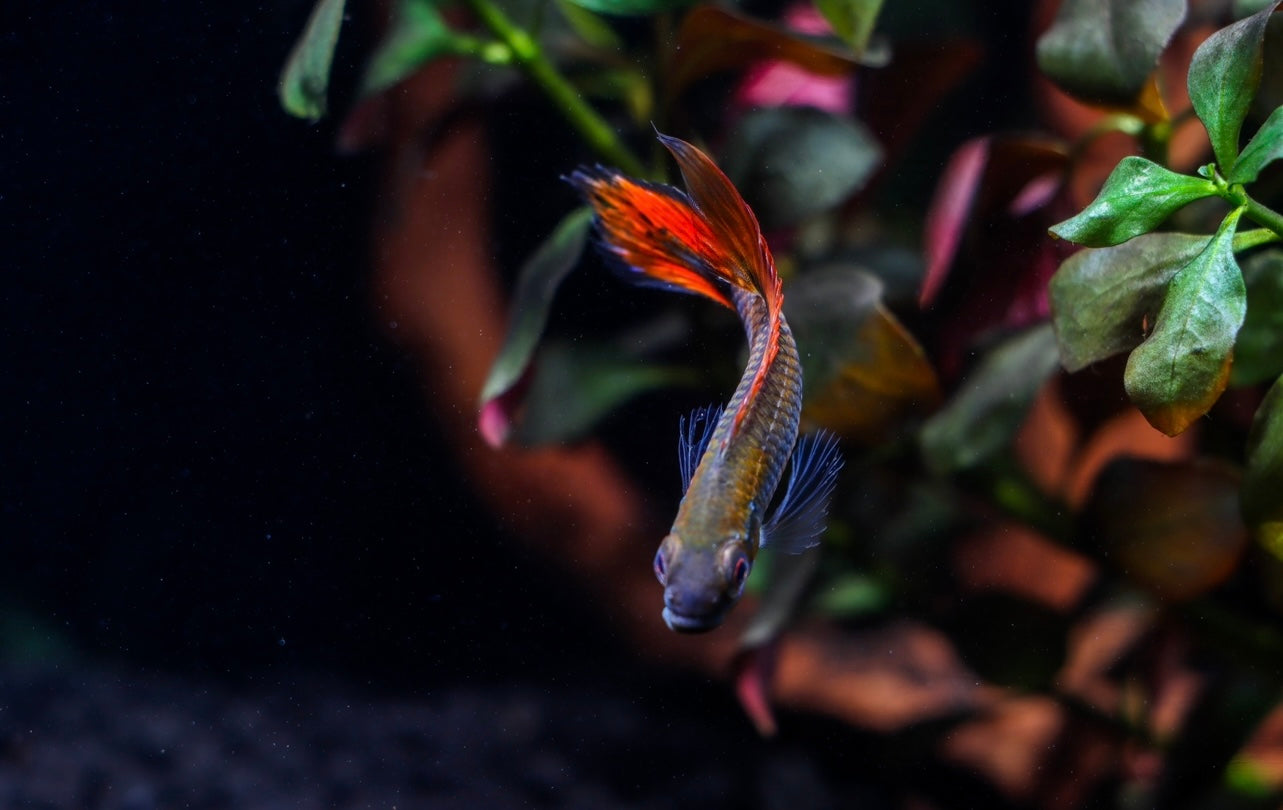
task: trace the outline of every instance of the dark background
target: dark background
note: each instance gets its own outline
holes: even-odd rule
[[[80,646],[169,666],[229,673],[281,663],[333,666],[411,680],[556,668],[559,654],[611,644],[566,583],[503,535],[461,486],[423,407],[425,393],[408,357],[387,339],[370,306],[367,241],[376,161],[336,155],[332,141],[367,35],[358,12],[345,25],[336,62],[335,115],[314,126],[284,116],[275,100],[275,79],[311,4],[89,4],[22,4],[2,44],[5,120],[0,140],[4,355],[0,601],[41,619]]]
[[[761,806],[789,806],[816,789],[797,757],[821,762],[823,781],[860,784],[889,767],[891,778],[943,797],[980,797],[982,806],[998,806],[990,792],[935,763],[894,763],[896,749],[828,722],[794,717],[781,743],[760,742],[723,684],[637,667],[582,591],[509,537],[461,484],[424,407],[425,389],[409,357],[391,342],[370,305],[367,233],[374,200],[375,159],[337,156],[332,144],[370,33],[353,12],[340,39],[331,117],[316,126],[292,120],[277,107],[275,79],[312,3],[283,0],[275,3],[8,3],[0,44],[0,305],[0,661],[114,661],[113,666],[241,688],[313,671],[388,696],[468,684],[557,684],[558,707],[584,690],[591,714],[619,700],[664,733],[652,740],[682,739],[656,775],[647,756],[605,766],[622,782],[655,780],[652,792],[695,767],[692,758],[720,762],[719,779],[783,760],[784,784],[762,787],[760,775],[744,776]],[[506,148],[500,132],[498,201],[505,204],[546,165],[573,165],[564,143],[534,144],[556,157],[540,164]],[[532,219],[499,220],[509,242],[494,247],[502,259],[518,256],[559,210],[547,205]],[[539,108],[529,97],[490,115],[492,128]],[[969,104],[980,129],[1000,105]],[[980,22],[1010,34],[1024,23],[997,17]],[[701,807],[740,789],[713,784]],[[505,130],[531,148],[527,126]],[[549,194],[570,194],[544,177]]]

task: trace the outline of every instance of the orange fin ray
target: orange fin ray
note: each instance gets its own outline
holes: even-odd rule
[[[700,212],[706,218],[730,259],[728,280],[737,286],[761,296],[767,307],[769,332],[761,361],[754,375],[748,394],[742,401],[734,417],[732,433],[736,432],[765,381],[767,372],[777,354],[782,304],[782,286],[771,255],[755,215],[728,178],[704,152],[683,140],[659,134],[659,139],[679,164],[688,193]]]
[[[748,395],[742,399],[734,415],[732,433],[736,432],[762,385],[777,353],[783,299],[780,279],[756,217],[725,174],[699,148],[679,139],[658,133],[659,140],[670,151],[680,168],[688,193],[667,186],[634,180],[606,168],[580,169],[567,178],[595,209],[602,246],[625,266],[651,283],[699,294],[738,311],[752,329],[747,313],[739,308],[728,287],[762,297],[767,315],[765,342],[758,367],[754,369]],[[750,335],[750,342],[763,339],[761,335]]]
[[[708,222],[694,209],[686,195],[674,188],[634,180],[600,166],[594,169],[581,168],[567,178],[584,196],[595,210],[601,247],[643,283],[649,282],[705,296],[729,308],[735,308],[725,289],[726,278],[721,271],[727,260]]]

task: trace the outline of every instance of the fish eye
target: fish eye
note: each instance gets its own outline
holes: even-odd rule
[[[656,553],[653,562],[653,569],[656,577],[661,585],[666,585],[667,564],[662,546]]]
[[[746,554],[740,552],[735,554],[731,557],[729,581],[736,593],[742,591],[750,570],[750,562]]]

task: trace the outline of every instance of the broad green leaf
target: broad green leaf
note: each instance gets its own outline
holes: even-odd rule
[[[723,168],[743,194],[766,230],[796,225],[841,203],[862,187],[881,161],[882,150],[864,127],[854,121],[810,107],[776,107],[750,112],[741,119],[724,150]]]
[[[816,0],[816,7],[825,18],[839,38],[843,39],[856,53],[863,53],[866,49],[879,12],[883,4],[883,0]]]
[[[1215,33],[1200,45],[1193,56],[1188,73],[1188,88],[1193,107],[1207,129],[1221,173],[1228,176],[1235,168],[1240,131],[1260,81],[1262,66],[1262,38],[1270,15],[1278,4],[1276,0],[1257,13]]]
[[[1247,311],[1245,320],[1236,340],[1230,383],[1236,386],[1250,385],[1273,379],[1283,372],[1283,251],[1270,250],[1253,255],[1244,262],[1242,267],[1247,294]]]
[[[1131,580],[1165,598],[1181,602],[1199,595],[1221,583],[1235,568],[1246,546],[1247,534],[1238,509],[1239,473],[1228,465],[1204,461],[1163,462],[1123,458],[1108,465],[1096,481],[1084,513],[1091,527],[1090,536],[1098,538],[1100,553]]]
[[[939,399],[937,378],[919,345],[882,304],[883,285],[874,277],[853,267],[835,267],[802,274],[790,282],[784,310],[798,342],[805,380],[803,419],[808,426],[828,428],[844,438],[867,444],[883,442],[906,417],[933,408]]]
[[[1180,434],[1210,409],[1228,383],[1234,343],[1245,316],[1246,292],[1243,277],[1233,253],[1233,235],[1241,210],[1230,212],[1207,247],[1173,277],[1151,333],[1129,357],[1124,378],[1127,394],[1154,427],[1171,436]]]
[[[1097,197],[1079,214],[1052,227],[1049,231],[1057,237],[1091,247],[1104,247],[1119,244],[1154,229],[1178,209],[1195,200],[1215,195],[1216,187],[1210,180],[1175,173],[1144,158],[1130,156],[1123,159],[1111,173]]]
[[[1279,497],[1283,490],[1283,376],[1272,386],[1256,412],[1247,445],[1247,467],[1242,486],[1242,508],[1245,519],[1255,532],[1258,540],[1276,557],[1283,561],[1283,498]]]
[[[925,423],[919,437],[922,451],[928,466],[937,473],[947,473],[971,468],[993,456],[1008,444],[1025,418],[1036,393],[1057,368],[1059,360],[1054,332],[1050,324],[1041,324],[1008,339],[991,351],[974,371],[966,377],[955,397]]]
[[[638,16],[651,15],[684,7],[693,4],[694,0],[567,0],[571,3],[593,12],[602,14],[628,16]]]
[[[625,402],[644,392],[671,386],[696,384],[699,380],[692,370],[659,365],[654,362],[608,345],[582,348],[574,343],[550,343],[539,352],[534,375],[513,434],[516,441],[524,445],[538,445],[571,441],[582,437],[605,416]]]
[[[299,39],[291,51],[278,83],[278,96],[285,112],[300,118],[317,120],[325,113],[326,95],[333,55],[344,14],[344,0],[318,0]]]
[[[1243,150],[1229,175],[1228,180],[1232,183],[1250,183],[1256,180],[1261,170],[1270,163],[1283,156],[1283,107],[1278,107],[1267,119]]]
[[[1117,106],[1131,106],[1137,101],[1164,48],[1185,17],[1186,0],[1064,0],[1052,25],[1039,39],[1036,50],[1038,64],[1042,71],[1066,91],[1089,103]]]
[[[457,51],[457,36],[451,32],[439,11],[435,0],[397,0],[387,31],[368,61],[360,89],[361,96],[374,94],[394,85],[434,58]]]
[[[577,263],[584,247],[592,220],[591,209],[581,207],[568,215],[522,267],[514,295],[507,333],[499,354],[492,366],[482,392],[482,432],[493,445],[502,443],[510,426],[511,416],[508,412],[496,413],[499,398],[510,391],[525,375],[544,328],[556,290],[566,275]]]
[[[1052,313],[1062,364],[1070,373],[1134,347],[1143,340],[1146,324],[1152,324],[1160,308],[1168,285],[1175,273],[1204,250],[1210,240],[1208,236],[1174,233],[1143,234],[1123,244],[1106,248],[1081,250],[1065,260],[1050,281],[1049,294]]]

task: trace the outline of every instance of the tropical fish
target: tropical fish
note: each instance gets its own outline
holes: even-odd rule
[[[636,281],[703,296],[737,312],[747,333],[750,359],[727,406],[699,408],[679,423],[679,463],[684,493],[676,518],[654,557],[654,573],[664,589],[663,618],[671,629],[683,632],[703,632],[718,626],[741,596],[759,549],[767,545],[792,554],[817,545],[841,461],[835,437],[822,433],[798,436],[802,397],[802,375],[796,343],[782,312],[783,294],[773,259],[754,214],[731,183],[708,156],[687,142],[660,134],[659,138],[679,164],[687,191],[629,178],[607,167],[580,168],[567,179],[594,208],[598,240],[604,254]],[[785,493],[767,514],[790,457],[789,478]]]

